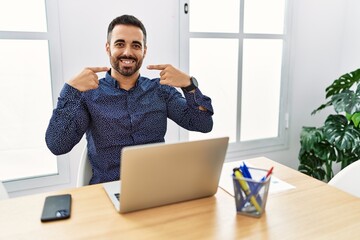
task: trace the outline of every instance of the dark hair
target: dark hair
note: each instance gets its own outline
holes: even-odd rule
[[[145,27],[144,26],[140,20],[135,17],[131,15],[123,15],[111,20],[113,21],[109,24],[107,34],[107,41],[110,42],[111,36],[111,34],[113,30],[116,25],[128,25],[135,26],[139,28],[140,28],[143,33],[144,37],[144,44],[146,47],[146,36],[147,36]]]

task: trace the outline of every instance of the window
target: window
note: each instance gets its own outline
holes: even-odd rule
[[[62,82],[61,71],[59,33],[56,1],[34,0],[4,0],[0,9],[0,80],[3,91],[0,97],[0,113],[1,117],[0,132],[0,180],[5,182],[9,191],[15,191],[55,184],[66,181],[68,177],[68,171],[64,171],[68,162],[64,156],[61,161],[48,150],[45,143],[45,131],[53,109],[54,97],[58,95],[59,88],[57,83]]]
[[[230,142],[228,158],[264,151],[279,149],[286,147],[286,128],[287,124],[286,95],[288,65],[287,60],[289,46],[286,28],[287,24],[287,0],[225,0],[221,1],[211,0],[180,0],[180,61],[181,67],[199,80],[201,90],[212,98],[214,110],[214,127],[212,132],[205,134],[194,132],[182,132],[182,137],[192,140],[212,137],[229,136]]]

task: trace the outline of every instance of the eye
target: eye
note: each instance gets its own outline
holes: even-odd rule
[[[142,46],[138,44],[134,44],[133,47],[134,49],[139,50],[143,47]]]
[[[116,47],[124,47],[125,44],[122,42],[118,42],[113,45]]]

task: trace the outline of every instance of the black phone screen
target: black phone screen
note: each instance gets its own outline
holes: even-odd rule
[[[71,195],[69,194],[66,194],[62,195],[58,195],[50,196],[46,197],[41,217],[41,221],[44,222],[65,219],[69,218],[71,214]]]

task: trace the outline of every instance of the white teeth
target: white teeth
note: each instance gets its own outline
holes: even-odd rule
[[[126,64],[130,64],[134,62],[133,60],[122,60],[122,62],[124,62]]]

